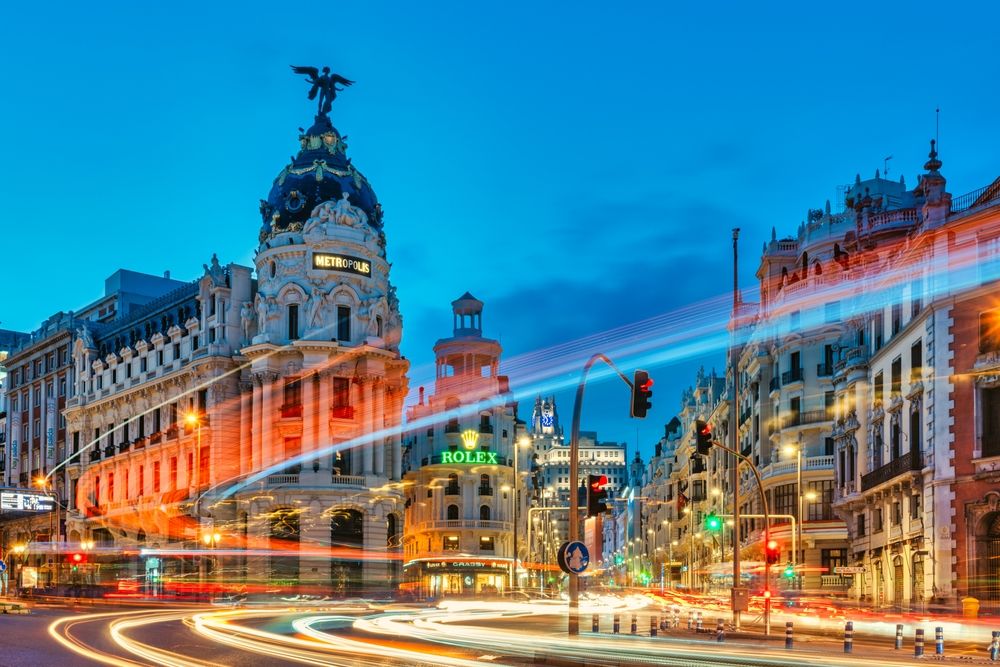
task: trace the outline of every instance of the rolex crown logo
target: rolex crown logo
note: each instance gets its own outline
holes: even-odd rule
[[[461,439],[464,446],[467,450],[474,450],[478,444],[479,435],[474,429],[469,429],[461,432]]]

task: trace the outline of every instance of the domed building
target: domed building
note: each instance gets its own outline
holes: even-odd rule
[[[96,545],[104,555],[91,557],[93,576],[138,577],[161,592],[173,585],[237,580],[289,590],[302,584],[318,591],[342,595],[392,590],[398,581],[403,512],[400,426],[409,364],[398,352],[403,324],[388,264],[380,208],[371,187],[346,156],[343,138],[324,113],[300,137],[300,153],[279,174],[261,208],[263,216],[253,268],[220,262],[214,255],[199,280],[171,285],[174,290],[105,322],[81,321],[72,345],[73,371],[65,413],[69,448],[62,464],[73,499],[65,526],[69,542]]]
[[[269,473],[237,495],[237,524],[244,523],[249,535],[303,546],[310,555],[272,556],[261,576],[305,582],[332,582],[335,592],[358,592],[386,587],[398,561],[393,559],[402,529],[401,442],[398,430],[407,389],[407,362],[399,353],[402,323],[395,291],[390,281],[380,209],[372,188],[346,157],[344,141],[326,115],[319,115],[312,127],[299,137],[301,149],[291,164],[281,171],[261,208],[264,218],[255,259],[257,282],[250,344],[241,351],[250,364],[242,380],[252,386],[253,420],[243,419],[240,458],[250,471]]]

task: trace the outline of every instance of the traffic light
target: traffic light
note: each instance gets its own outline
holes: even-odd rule
[[[592,517],[607,511],[607,492],[605,488],[608,484],[608,479],[607,475],[592,475],[588,475],[587,494],[587,516]]]
[[[71,570],[74,572],[78,571],[80,565],[86,561],[85,555],[79,552],[73,552],[68,556],[68,560],[71,565]]]
[[[644,370],[636,370],[634,373],[632,386],[631,417],[636,418],[645,418],[648,410],[653,406],[649,400],[652,396],[651,386],[653,385],[653,381],[649,376],[648,372]]]
[[[776,540],[772,539],[767,542],[765,549],[765,558],[767,564],[772,565],[778,562],[780,555],[780,546]]]
[[[696,449],[697,454],[703,456],[708,454],[713,444],[711,426],[706,422],[702,420],[695,420]]]
[[[709,532],[716,532],[721,530],[723,523],[721,518],[714,513],[710,513],[704,517],[704,529]]]
[[[792,563],[788,563],[785,568],[783,572],[783,576],[789,579],[794,578],[795,574],[795,570]]]

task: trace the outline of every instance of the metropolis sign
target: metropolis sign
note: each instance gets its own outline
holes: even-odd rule
[[[371,273],[371,264],[368,260],[352,256],[328,253],[317,253],[313,254],[312,264],[314,269],[340,271],[370,277]]]

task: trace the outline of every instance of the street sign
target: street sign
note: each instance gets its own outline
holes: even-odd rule
[[[577,541],[567,541],[562,544],[557,555],[557,561],[561,570],[567,574],[578,574],[586,570],[589,564],[589,551],[583,542]]]
[[[55,505],[55,496],[27,491],[13,490],[0,491],[0,512],[9,511],[41,512],[52,511]]]
[[[837,574],[843,575],[862,574],[866,573],[866,568],[863,566],[838,566],[834,568],[834,573]]]

